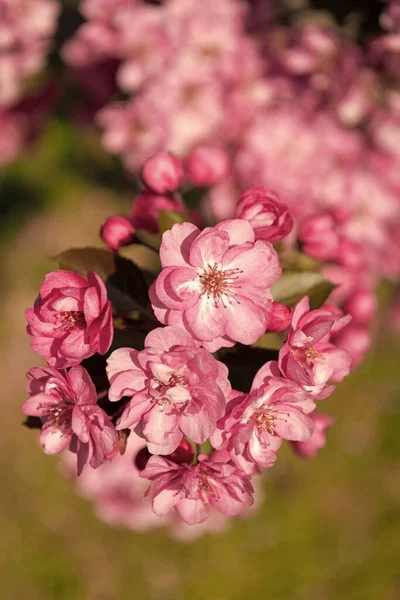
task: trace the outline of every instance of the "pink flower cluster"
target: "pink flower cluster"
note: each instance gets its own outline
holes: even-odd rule
[[[77,455],[78,476],[88,467],[100,469],[98,475],[84,474],[83,484],[77,484],[85,495],[94,499],[105,520],[125,523],[132,528],[145,528],[154,521],[148,510],[165,519],[158,523],[199,525],[210,519],[206,529],[224,527],[226,518],[243,514],[254,504],[254,483],[262,469],[273,467],[283,439],[292,442],[299,455],[312,457],[325,442],[325,432],[332,420],[325,415],[312,415],[317,401],[327,397],[350,370],[352,357],[334,341],[351,318],[328,304],[312,311],[306,296],[293,309],[273,300],[272,288],[282,275],[279,256],[271,241],[282,243],[291,233],[293,221],[287,207],[276,195],[260,187],[252,187],[239,198],[236,218],[221,221],[213,227],[200,229],[190,222],[177,223],[163,234],[160,249],[161,269],[148,291],[154,316],[146,309],[147,322],[137,321],[135,326],[147,331],[143,349],[118,346],[110,353],[113,336],[113,318],[105,284],[96,273],[89,271],[86,278],[62,269],[47,275],[33,308],[25,311],[33,349],[46,358],[50,366],[33,368],[28,374],[28,398],[22,412],[41,421],[40,443],[48,455],[68,450]],[[232,389],[229,370],[223,359],[238,348],[253,345],[268,331],[279,332],[287,330],[276,360],[266,362],[254,376],[248,394]],[[172,193],[181,181],[184,172],[178,159],[164,155],[151,158],[143,167],[143,179],[159,193]],[[96,354],[106,355],[106,373],[110,385],[99,395],[88,371],[80,363]],[[133,318],[115,313],[116,321],[128,331]],[[147,498],[142,507],[137,501],[145,489]],[[122,455],[126,448],[129,459],[118,457],[118,446]],[[112,226],[106,223],[103,232],[113,233]],[[103,252],[112,261],[116,255]]]
[[[127,169],[138,174],[142,160],[156,153],[171,153],[160,171],[150,164],[141,174],[149,191],[137,197],[130,221],[135,226],[156,232],[158,209],[183,210],[176,190],[192,185],[209,188],[203,195],[202,214],[208,223],[235,217],[250,220],[258,238],[278,226],[288,248],[299,246],[317,260],[325,261],[324,273],[337,287],[330,300],[353,315],[353,321],[336,339],[352,356],[354,364],[360,364],[371,340],[369,324],[374,314],[375,291],[382,275],[396,281],[400,274],[400,211],[399,146],[400,116],[399,1],[388,0],[379,20],[384,34],[368,38],[363,46],[340,34],[340,29],[310,21],[301,26],[281,26],[270,2],[172,0],[157,4],[121,0],[112,3],[87,0],[81,3],[81,11],[86,21],[64,48],[65,61],[77,68],[99,66],[111,59],[118,61],[117,84],[129,96],[126,101],[106,105],[96,118],[103,131],[102,144],[107,151],[120,155]],[[237,196],[255,183],[266,188],[263,201],[242,200],[236,208]],[[279,207],[274,203],[276,213],[261,209],[276,192],[282,200]],[[286,218],[288,208],[295,222],[291,236],[286,237],[292,221]],[[141,218],[147,213],[153,221]],[[369,312],[364,308],[369,297]]]
[[[33,368],[27,375],[28,383],[27,390],[31,397],[24,404],[23,411],[26,415],[40,418],[43,424],[40,439],[44,451],[49,454],[56,454],[67,448],[78,455],[78,474],[88,465],[95,468],[116,454],[119,436],[112,421],[97,403],[97,393],[89,374],[79,363],[96,353],[105,354],[110,347],[113,335],[112,315],[105,285],[96,273],[89,271],[86,279],[70,271],[59,270],[46,276],[34,307],[26,310],[27,328],[32,347],[36,352],[47,359],[49,366]]]
[[[27,80],[37,74],[44,66],[51,43],[51,39],[55,31],[60,5],[57,0],[0,0],[0,129],[1,133],[0,152],[0,167],[12,160],[19,154],[31,130],[32,124],[25,122],[39,119],[35,97],[30,97],[28,103],[22,101],[24,93],[24,85]]]

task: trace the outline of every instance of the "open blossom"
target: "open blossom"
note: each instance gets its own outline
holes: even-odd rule
[[[326,443],[326,431],[334,424],[334,419],[328,415],[317,413],[310,416],[313,426],[313,432],[310,438],[304,441],[293,441],[292,445],[295,451],[303,458],[310,458],[315,456],[321,448],[325,447]]]
[[[72,368],[67,372],[59,371],[51,367],[35,367],[27,374],[28,380],[27,390],[31,396],[23,405],[22,410],[27,415],[40,417],[43,422],[40,438],[40,442],[46,454],[56,454],[67,449],[77,454],[78,464],[78,475],[89,463],[92,468],[97,468],[106,460],[114,456],[119,436],[112,422],[105,412],[97,404],[96,389],[87,371],[81,365]]]
[[[340,382],[350,372],[351,362],[350,355],[330,341],[330,335],[338,332],[350,322],[351,316],[343,316],[340,310],[327,305],[315,310],[309,311],[309,299],[305,297],[295,306],[287,340],[279,354],[279,366],[284,376],[296,382],[309,392],[317,399],[325,398],[334,391],[334,386],[328,386],[327,382]]]
[[[246,344],[254,343],[266,330],[270,318],[272,306],[270,287],[279,278],[281,270],[276,252],[268,242],[255,240],[254,231],[248,222],[238,219],[221,221],[217,226],[201,231],[191,223],[177,224],[163,235],[160,254],[163,269],[150,290],[150,296],[155,314],[162,323],[182,326],[211,352],[223,347],[233,346],[236,341]]]
[[[194,466],[183,464],[179,465],[159,456],[154,456],[150,458],[145,469],[141,472],[140,477],[153,481],[148,491],[153,500],[153,511],[160,516],[167,515],[174,508],[180,517],[188,524],[200,523],[207,519],[210,511],[210,504],[225,515],[232,516],[242,514],[248,506],[253,504],[253,489],[249,476],[230,463],[215,462],[205,455],[200,455],[198,464]]]
[[[272,467],[276,459],[276,452],[281,445],[282,439],[304,441],[310,438],[313,430],[312,422],[308,414],[314,409],[315,405],[309,394],[299,385],[280,376],[277,362],[267,362],[258,372],[255,377],[249,394],[236,397],[235,401],[230,403],[228,412],[218,424],[217,429],[211,438],[212,445],[219,449],[226,449],[232,461],[245,472],[251,473],[258,467]]]
[[[256,238],[271,241],[269,242],[281,240],[289,234],[293,226],[293,220],[289,212],[287,205],[281,202],[277,194],[261,186],[254,186],[245,191],[239,199],[236,208],[236,217],[242,219],[248,220],[254,229]]]
[[[107,372],[111,385],[108,399],[115,401],[127,396],[131,397],[118,423],[118,430],[131,427],[148,442],[148,448],[151,453],[170,454],[178,447],[184,435],[197,443],[204,443],[215,428],[217,422],[224,414],[227,397],[231,391],[227,367],[198,345],[186,331],[177,327],[157,328],[149,333],[145,341],[145,349],[139,352],[130,348],[124,348],[114,351],[108,360]]]
[[[78,364],[84,359],[96,353],[105,354],[110,347],[113,335],[112,315],[105,285],[97,274],[91,271],[87,272],[87,280],[75,273],[64,270],[59,270],[46,275],[45,280],[40,287],[40,292],[33,309],[27,309],[25,313],[28,324],[27,331],[31,338],[31,346],[39,354],[45,357],[51,366],[59,369]]]

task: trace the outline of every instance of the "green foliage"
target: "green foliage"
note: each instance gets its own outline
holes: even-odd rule
[[[283,272],[281,277],[272,287],[272,294],[274,300],[291,307],[295,305],[299,300],[305,296],[309,297],[311,310],[320,307],[327,299],[336,286],[330,282],[317,272]]]
[[[186,222],[189,220],[181,214],[173,211],[160,210],[159,215],[159,230],[161,234],[170,229],[176,224]]]

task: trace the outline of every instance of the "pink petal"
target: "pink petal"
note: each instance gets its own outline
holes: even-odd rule
[[[190,246],[199,234],[201,232],[194,224],[185,222],[186,223],[177,224],[163,234],[160,250],[160,258],[163,267],[172,266],[189,266],[189,256]]]
[[[70,435],[65,435],[60,429],[56,429],[51,426],[52,425],[46,426],[46,423],[41,430],[40,439],[40,443],[43,449],[46,454],[56,454],[64,450],[68,447],[71,437]]]
[[[311,437],[313,430],[312,420],[301,410],[289,404],[285,404],[279,404],[278,417],[274,428],[278,436],[282,437],[284,439],[295,441],[306,441]]]
[[[153,504],[152,505],[154,513],[159,516],[164,516],[168,514],[171,510],[180,500],[179,492],[180,486],[180,482],[176,482],[166,489],[162,490],[153,500]]]
[[[229,245],[231,246],[255,241],[255,234],[253,229],[249,222],[245,220],[239,219],[227,219],[217,224],[215,228],[222,231],[226,231],[229,236]]]
[[[106,369],[108,377],[111,380],[115,375],[120,373],[124,371],[128,371],[138,367],[137,357],[138,351],[134,349],[130,348],[121,348],[112,352],[110,356],[107,360],[107,365]]]
[[[217,337],[224,336],[227,322],[227,318],[224,307],[216,306],[214,300],[203,294],[195,305],[184,312],[184,324],[187,324],[199,340],[212,341]]]
[[[209,507],[200,499],[194,499],[182,498],[176,506],[176,510],[180,517],[189,525],[194,525],[203,522],[208,518],[209,514]]]
[[[155,283],[155,292],[156,296],[161,303],[168,308],[183,310],[190,307],[196,302],[201,291],[200,282],[198,275],[195,270],[191,268],[176,267],[167,267],[162,270]]]
[[[138,393],[132,399],[127,405],[118,421],[117,429],[120,430],[132,427],[139,423],[143,415],[151,406],[149,399],[146,394]]]
[[[190,251],[190,264],[195,267],[207,268],[208,265],[212,266],[217,263],[221,262],[223,256],[229,246],[229,237],[227,233],[222,231],[218,232],[211,228],[206,228],[198,237],[192,245]]]
[[[230,338],[234,339],[243,344],[249,345],[257,341],[265,331],[266,325],[265,314],[254,302],[247,297],[237,294],[233,302],[227,305],[226,312],[227,323],[226,328],[226,333]]]
[[[156,348],[162,351],[168,352],[176,346],[186,346],[195,347],[196,345],[191,335],[186,331],[178,327],[169,326],[162,328],[162,327],[155,329],[148,334],[145,341],[145,347],[147,348],[151,347]]]
[[[67,374],[67,381],[75,393],[77,400],[79,404],[95,404],[97,401],[97,394],[95,386],[90,377],[89,373],[82,366],[78,365],[70,369]]]

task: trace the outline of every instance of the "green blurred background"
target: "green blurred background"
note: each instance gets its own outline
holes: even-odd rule
[[[329,433],[329,445],[312,461],[301,461],[287,448],[281,449],[276,467],[265,474],[265,500],[257,517],[235,520],[229,532],[201,538],[191,544],[174,541],[165,530],[136,535],[124,529],[113,529],[98,521],[90,504],[76,495],[62,475],[57,457],[46,457],[38,446],[38,432],[22,427],[23,416],[19,409],[25,398],[25,371],[41,362],[30,349],[23,314],[24,308],[31,306],[45,273],[57,266],[48,258],[71,246],[98,244],[98,228],[107,215],[126,210],[133,194],[134,182],[125,181],[115,162],[100,151],[95,138],[72,131],[60,120],[53,120],[32,153],[0,174],[1,251],[1,311],[2,355],[0,363],[3,399],[0,471],[2,490],[0,497],[0,597],[9,600],[133,600],[249,600],[262,598],[304,600],[400,599],[400,428],[399,339],[384,327],[384,317],[376,326],[376,344],[363,366],[346,380],[320,408],[336,417],[336,425]]]

